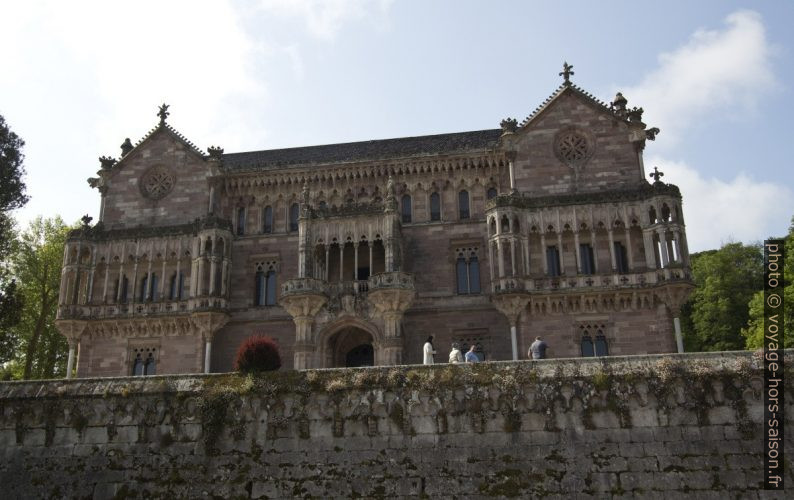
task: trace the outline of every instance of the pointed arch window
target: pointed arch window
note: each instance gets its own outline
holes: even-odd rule
[[[277,304],[277,274],[275,264],[259,263],[255,275],[255,283],[254,306],[272,306]]]
[[[236,225],[237,235],[245,235],[245,207],[239,207],[237,210],[237,216]]]
[[[133,362],[132,373],[133,376],[139,376],[144,375],[144,362],[143,357],[141,352],[137,352],[135,355],[135,358]]]
[[[411,223],[412,219],[412,205],[411,195],[406,194],[401,197],[401,207],[402,223]]]
[[[430,221],[441,221],[441,203],[440,196],[438,192],[433,192],[430,196]]]
[[[497,192],[496,188],[492,187],[487,190],[486,197],[489,200],[496,197],[497,196]]]
[[[582,337],[581,344],[581,353],[582,357],[593,357],[595,354],[593,342],[592,337],[587,333]]]
[[[470,208],[469,193],[465,190],[461,190],[458,197],[459,213],[459,219],[464,220],[470,218]]]
[[[459,295],[468,294],[477,294],[481,293],[480,280],[480,269],[476,249],[457,249],[456,270],[457,292]]]
[[[143,303],[146,299],[146,295],[148,284],[148,276],[144,275],[144,276],[141,281],[141,284],[139,292],[139,297],[138,301]]]
[[[608,346],[606,338],[600,330],[596,332],[595,343],[594,348],[595,346],[595,356],[608,356]]]
[[[299,226],[298,222],[299,218],[299,203],[294,203],[290,206],[289,217],[289,228],[290,232],[298,231]]]
[[[156,375],[157,356],[156,347],[138,347],[131,350],[131,356],[132,360],[131,367],[131,374],[134,376]]]
[[[255,292],[254,305],[260,306],[264,305],[265,289],[265,275],[264,271],[258,270],[255,274]]]
[[[270,305],[268,306],[276,305],[276,273],[274,268],[271,265],[266,274],[265,279],[265,305]]]
[[[144,365],[144,375],[156,375],[156,360],[154,356],[154,353],[150,351],[147,356]]]
[[[268,205],[264,208],[263,213],[263,234],[271,234],[273,231],[273,211],[272,207]]]

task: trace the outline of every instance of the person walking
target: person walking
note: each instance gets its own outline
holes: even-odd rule
[[[449,363],[455,364],[456,363],[464,363],[464,358],[458,343],[452,343],[452,349],[449,355]]]
[[[470,347],[469,351],[466,353],[465,358],[465,362],[468,363],[479,363],[480,359],[476,352],[476,345],[472,344]]]
[[[531,345],[528,352],[528,357],[531,359],[546,359],[546,351],[548,347],[545,341],[543,341],[539,335]]]
[[[429,336],[423,348],[423,355],[424,353],[423,363],[426,365],[430,365],[434,364],[434,354],[436,354],[432,343],[434,336]]]

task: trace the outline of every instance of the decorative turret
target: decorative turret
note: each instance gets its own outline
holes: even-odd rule
[[[502,120],[500,124],[504,135],[513,133],[517,130],[518,124],[517,120],[513,118],[507,118]]]
[[[220,147],[215,146],[211,146],[207,148],[208,153],[211,159],[218,160],[220,160],[222,155],[223,155],[224,149]]]
[[[108,170],[113,167],[113,166],[116,162],[115,158],[104,156],[100,156],[99,160],[101,164],[101,168],[104,170]]]

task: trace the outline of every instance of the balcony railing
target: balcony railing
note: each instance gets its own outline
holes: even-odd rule
[[[197,297],[191,299],[176,301],[161,301],[133,303],[91,304],[69,305],[61,305],[58,309],[57,319],[98,319],[140,316],[161,316],[206,311],[227,310],[229,306],[228,299],[217,297]]]
[[[414,289],[414,279],[412,274],[401,272],[389,272],[379,273],[371,276],[368,281],[369,290],[370,292],[381,289]]]
[[[545,276],[513,277],[503,277],[492,280],[492,293],[539,292],[570,290],[582,291],[621,287],[638,287],[669,282],[691,280],[691,274],[689,269],[678,267],[671,267],[654,271],[639,272],[635,273],[562,276],[551,277]]]

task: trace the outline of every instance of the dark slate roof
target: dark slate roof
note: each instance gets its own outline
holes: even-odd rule
[[[235,170],[265,169],[289,166],[364,161],[444,154],[462,153],[493,149],[502,133],[501,129],[484,130],[423,136],[313,146],[224,154],[223,158],[224,167]]]

